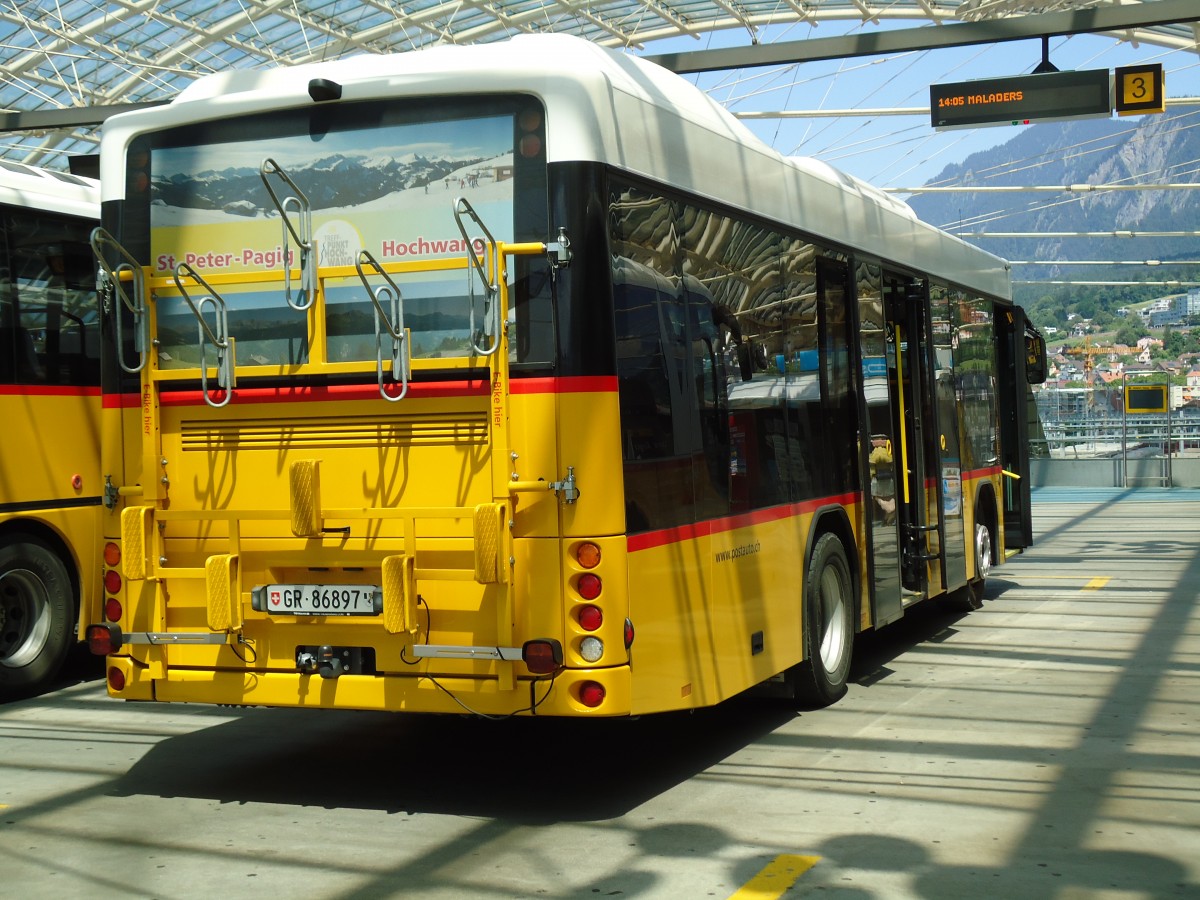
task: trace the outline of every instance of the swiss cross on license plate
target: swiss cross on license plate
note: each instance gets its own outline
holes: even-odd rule
[[[296,615],[374,615],[381,612],[381,592],[377,586],[356,584],[327,584],[319,585],[297,584],[269,584],[254,591],[254,609],[271,614]]]

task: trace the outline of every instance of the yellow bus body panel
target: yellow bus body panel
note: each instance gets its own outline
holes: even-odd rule
[[[99,560],[101,521],[100,499],[104,489],[99,457],[101,401],[98,389],[15,387],[0,392],[0,421],[7,423],[4,448],[0,455],[0,494],[5,504],[22,508],[0,511],[0,523],[17,530],[48,529],[59,544],[55,549],[80,582],[79,637],[85,624],[98,620],[102,592]]]

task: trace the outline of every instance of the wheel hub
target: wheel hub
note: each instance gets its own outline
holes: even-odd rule
[[[0,576],[0,665],[19,667],[26,665],[40,653],[49,639],[51,620],[49,602],[45,587],[34,573],[25,569],[12,569]]]

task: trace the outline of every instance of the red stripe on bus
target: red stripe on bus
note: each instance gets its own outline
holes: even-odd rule
[[[273,388],[236,388],[230,404],[312,401],[367,400],[379,397],[377,385],[301,386]],[[515,379],[510,382],[511,394],[617,392],[616,376],[581,376],[577,377]],[[444,398],[487,394],[488,384],[482,381],[448,381],[424,383],[410,382],[408,396],[414,398]],[[160,395],[161,404],[167,406],[203,405],[203,394],[197,390],[175,392],[165,392]],[[109,395],[104,396],[104,408],[132,408],[140,405],[140,394]]]
[[[0,388],[0,396],[30,396],[47,397],[51,396],[64,397],[98,397],[102,394],[99,386],[60,386],[38,385],[20,385],[2,384]]]
[[[229,405],[295,402],[319,402],[380,399],[378,385],[348,385],[326,386],[298,385],[294,386],[267,388],[236,388]],[[415,399],[478,396],[486,394],[488,386],[485,381],[449,381],[432,383],[409,383],[407,397]],[[160,393],[160,404],[164,406],[188,406],[203,405],[205,401],[201,390]],[[220,401],[224,395],[214,390],[209,393]]]
[[[973,480],[983,478],[989,478],[1001,473],[1002,468],[998,465],[980,469],[964,471],[960,474],[964,480]]]
[[[617,376],[601,376],[539,377],[535,378],[515,379],[510,381],[510,394],[559,393],[585,393],[616,392],[618,388]]]
[[[136,408],[141,405],[140,399],[140,395],[136,393],[127,393],[115,394],[109,393],[103,395],[103,409],[123,409]]]
[[[830,505],[844,506],[860,501],[862,495],[855,493],[779,505],[702,522],[628,536],[626,545],[630,553],[685,541],[708,535],[716,534],[812,513],[823,507]]]

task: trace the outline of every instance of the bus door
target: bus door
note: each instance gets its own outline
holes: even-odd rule
[[[1021,306],[997,310],[995,334],[996,338],[1001,448],[1001,462],[1006,474],[1004,481],[1004,548],[1019,549],[1032,545],[1032,519],[1030,505],[1029,440],[1038,427],[1036,404],[1029,385],[1044,383],[1046,376],[1046,352],[1044,339],[1028,321]]]
[[[928,311],[928,288],[924,282],[885,274],[883,282],[884,306],[888,336],[888,387],[895,436],[896,514],[899,531],[901,581],[905,599],[916,600],[928,595],[932,587],[929,578],[931,569],[945,585],[943,502],[941,480],[938,476],[937,430],[932,401],[933,376],[931,323]]]
[[[873,626],[880,627],[903,616],[901,576],[896,454],[899,442],[892,411],[893,385],[896,371],[895,326],[885,315],[881,292],[877,290],[864,290],[860,281],[858,294],[860,347],[864,407],[861,419],[867,423],[869,439],[862,451],[865,455],[864,472],[866,546],[873,589],[871,596]]]

